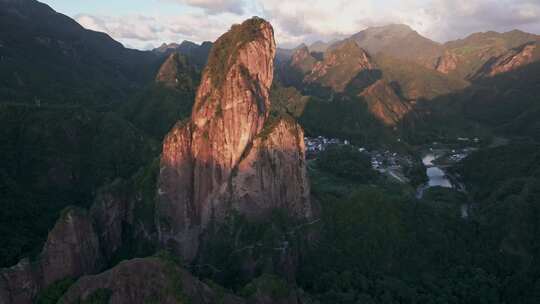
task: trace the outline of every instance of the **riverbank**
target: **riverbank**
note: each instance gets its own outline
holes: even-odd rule
[[[462,218],[468,218],[470,214],[472,203],[464,185],[459,179],[458,177],[451,173],[448,169],[455,165],[468,156],[468,154],[474,151],[476,149],[467,147],[458,150],[454,149],[453,150],[437,149],[430,148],[422,157],[422,162],[426,169],[426,173],[428,180],[426,183],[418,187],[416,195],[416,199],[421,199],[424,197],[425,191],[431,188],[438,187],[450,189],[463,193],[467,197],[467,201],[461,205],[460,210]]]

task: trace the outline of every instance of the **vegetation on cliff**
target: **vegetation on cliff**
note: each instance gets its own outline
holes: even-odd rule
[[[16,48],[1,48],[0,55],[9,59],[0,73],[0,184],[0,236],[0,266],[14,265],[20,257],[36,255],[56,220],[65,225],[66,214],[84,209],[106,192],[105,206],[119,197],[126,210],[106,209],[103,230],[118,223],[120,244],[107,257],[108,271],[81,279],[65,278],[43,289],[35,300],[39,303],[57,303],[60,298],[72,296],[80,303],[109,303],[113,294],[129,290],[146,302],[158,303],[170,298],[181,304],[200,298],[215,303],[255,302],[265,299],[286,303],[302,288],[320,303],[506,303],[529,304],[540,302],[540,200],[540,141],[539,64],[534,62],[491,77],[469,78],[491,60],[537,36],[519,32],[478,34],[442,46],[423,38],[404,26],[390,26],[362,32],[352,37],[374,52],[378,68],[360,73],[345,61],[321,79],[331,86],[299,85],[298,89],[274,85],[271,92],[271,109],[263,129],[256,138],[268,138],[283,119],[296,124],[297,119],[309,135],[335,137],[350,140],[357,146],[330,147],[314,160],[303,160],[303,151],[293,156],[309,172],[311,183],[298,186],[305,190],[309,185],[314,206],[313,218],[299,220],[279,204],[265,219],[252,218],[231,207],[219,221],[211,211],[196,259],[184,262],[175,255],[157,251],[156,200],[164,189],[158,189],[158,176],[162,171],[157,144],[176,122],[190,115],[199,75],[183,58],[172,56],[172,86],[149,84],[143,89],[158,61],[154,55],[127,50],[102,35],[85,31],[71,21],[62,24],[104,48],[73,47],[64,57],[57,41],[41,37],[25,41],[31,29],[24,24],[9,35]],[[415,198],[415,187],[426,182],[425,166],[416,165],[405,169],[412,185],[399,184],[372,169],[369,157],[358,151],[357,147],[375,148],[457,140],[458,136],[489,138],[494,134],[511,137],[508,145],[493,147],[484,144],[451,171],[463,181],[467,193],[443,188],[428,189],[422,199]],[[210,54],[206,70],[216,90],[224,85],[228,72],[245,44],[260,38],[263,19],[254,18],[231,28],[230,32],[219,38]],[[402,99],[417,100],[413,111],[392,129],[384,125],[371,113],[368,101],[356,95],[379,80]],[[460,66],[446,75],[428,67],[448,50]],[[369,56],[351,40],[341,49],[331,46],[327,56],[354,57]],[[300,67],[314,66],[320,58],[304,49],[307,60]],[[211,146],[217,136],[203,130],[204,145]],[[266,164],[274,174],[281,159],[276,157]],[[277,184],[279,196],[296,184]],[[10,14],[0,25],[11,25],[18,17]],[[213,118],[222,119],[226,109],[218,107]],[[51,12],[44,14],[25,19],[35,22],[41,17],[51,18]],[[251,192],[241,192],[251,208]],[[47,34],[62,36],[53,29],[45,28]],[[242,158],[254,147],[249,142]],[[75,60],[81,56],[88,56],[88,62]],[[239,175],[239,168],[233,168],[233,178]],[[263,177],[256,183],[268,187]],[[305,182],[296,177],[286,182]],[[38,50],[43,57],[29,56]],[[218,173],[207,179],[213,184]],[[223,201],[227,207],[237,201]],[[204,176],[191,174],[189,180]],[[129,66],[140,59],[137,68]],[[232,187],[229,179],[222,186]]]
[[[0,154],[1,171],[0,182],[2,207],[0,213],[0,230],[3,237],[3,245],[0,249],[0,260],[3,266],[14,265],[21,256],[38,253],[46,237],[48,230],[52,228],[61,210],[68,205],[89,206],[98,188],[118,177],[129,177],[155,153],[153,142],[144,137],[140,131],[114,113],[98,113],[79,107],[69,107],[9,105],[0,105],[0,140],[3,144]]]
[[[261,36],[260,26],[265,20],[255,17],[245,21],[241,24],[234,24],[229,31],[216,40],[209,55],[206,67],[206,72],[212,80],[212,84],[217,88],[221,86],[227,75],[231,65],[235,63],[239,52],[246,43],[253,41],[262,37]]]

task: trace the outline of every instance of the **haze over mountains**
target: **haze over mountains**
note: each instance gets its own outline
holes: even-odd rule
[[[519,31],[474,33],[462,39],[440,44],[422,36],[407,25],[396,24],[366,29],[348,37],[285,49],[276,47],[274,26],[258,16],[234,25],[214,42],[195,43],[183,40],[146,51],[128,49],[104,33],[84,29],[78,23],[36,0],[0,0],[0,239],[0,303],[284,303],[537,303],[540,298],[540,253],[537,233],[540,229],[540,35]],[[430,186],[431,170],[440,169],[450,188]]]

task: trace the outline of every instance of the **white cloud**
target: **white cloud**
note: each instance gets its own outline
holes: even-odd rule
[[[216,39],[234,23],[238,23],[254,14],[264,17],[274,25],[278,44],[289,47],[295,46],[303,42],[338,39],[353,34],[370,26],[383,25],[393,23],[405,23],[427,37],[441,42],[451,39],[461,38],[473,32],[492,30],[505,31],[516,28],[533,32],[540,33],[540,1],[536,0],[367,0],[360,1],[350,0],[162,0],[181,4],[192,8],[181,14],[172,16],[158,10],[152,15],[101,16],[81,15],[77,16],[77,21],[88,28],[109,33],[114,38],[139,48],[160,44],[164,42],[180,42],[185,39],[199,42]]]
[[[362,1],[342,0],[327,1],[323,0],[290,0],[285,3],[279,0],[261,0],[261,4],[265,17],[279,27],[278,38],[283,38],[281,43],[289,43],[299,37],[309,41],[319,38],[327,40],[337,36],[350,35],[370,26],[383,25],[393,23],[405,23],[429,38],[443,42],[450,39],[461,38],[473,32],[492,30],[505,31],[518,28],[535,32],[540,32],[540,1],[536,0],[410,0],[400,1],[366,0]]]
[[[433,0],[427,7],[416,10],[423,13],[418,19],[426,24],[424,31],[425,34],[435,39],[442,40],[455,39],[460,38],[474,32],[491,30],[502,31],[508,31],[516,28],[536,32],[540,31],[540,2],[536,0]]]
[[[188,40],[200,43],[204,41],[213,41],[230,28],[232,24],[241,22],[244,18],[233,14],[228,14],[218,17],[211,17],[201,14],[193,13],[195,14],[186,14],[178,17],[172,16],[142,16],[138,15],[112,16],[78,15],[75,19],[86,28],[107,33],[127,46],[142,49],[148,49],[160,45],[161,43],[180,42],[184,40]]]
[[[240,15],[244,14],[244,9],[245,3],[240,0],[168,0],[166,1],[181,3],[190,6],[201,8],[207,13],[209,14],[232,13]]]
[[[146,42],[159,39],[159,34],[162,27],[154,18],[138,15],[122,17],[97,16],[85,15],[80,15],[75,18],[80,24],[86,28],[97,31],[105,32],[117,39],[126,39],[142,41]]]

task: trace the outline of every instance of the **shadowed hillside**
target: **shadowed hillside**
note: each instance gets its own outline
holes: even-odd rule
[[[100,105],[120,102],[135,87],[143,85],[154,77],[156,70],[162,59],[153,53],[127,49],[104,33],[87,30],[71,19],[54,11],[46,5],[34,0],[22,0],[14,1],[2,0],[0,4],[0,102],[14,102],[52,104],[77,104]]]
[[[408,139],[415,142],[422,141],[436,141],[444,138],[460,136],[467,134],[485,135],[491,132],[505,136],[522,136],[532,138],[536,140],[540,140],[540,121],[537,115],[540,110],[540,101],[537,96],[540,92],[540,62],[536,62],[518,68],[512,71],[474,81],[472,85],[462,90],[417,103],[415,107],[416,117],[406,117],[403,122],[402,129]]]

